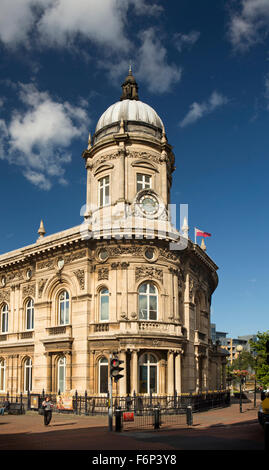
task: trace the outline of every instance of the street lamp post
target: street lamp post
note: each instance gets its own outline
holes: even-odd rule
[[[242,383],[241,366],[241,353],[243,349],[243,347],[242,345],[238,345],[236,348],[237,351],[239,355],[239,359],[240,379],[240,395],[239,399],[240,403],[240,413],[242,413]]]
[[[254,356],[255,363],[254,372],[255,372],[254,387],[254,408],[256,408],[256,391],[257,385],[256,381],[257,367],[257,355]]]

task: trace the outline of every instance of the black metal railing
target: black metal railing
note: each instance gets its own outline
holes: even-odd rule
[[[190,405],[194,413],[199,412],[206,411],[213,408],[221,408],[230,406],[230,391],[217,391],[215,392],[205,392],[198,394],[193,393],[169,396],[151,395],[128,395],[124,397],[114,396],[112,401],[113,413],[117,407],[126,411],[133,411],[136,416],[151,416],[154,409],[159,408],[162,416],[175,415],[180,415]],[[57,399],[56,394],[48,393],[43,390],[41,394],[28,393],[24,394],[23,393],[13,396],[8,393],[0,396],[0,403],[8,399],[11,403],[16,402],[24,405],[25,410],[36,410],[40,409],[45,396],[49,395],[54,405],[54,410],[58,412],[71,413],[79,415],[104,415],[108,413],[109,401],[109,396],[89,396],[87,392],[83,395],[79,395],[76,391],[72,399],[72,409],[68,410],[64,409],[57,409]]]

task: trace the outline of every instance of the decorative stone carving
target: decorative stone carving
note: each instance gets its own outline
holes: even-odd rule
[[[124,312],[122,312],[120,316],[121,320],[126,320],[124,321],[128,320],[127,314]]]
[[[178,255],[173,252],[174,251],[170,251],[167,249],[159,248],[160,255],[164,257],[165,259],[169,259],[174,261],[178,261],[179,259]]]
[[[38,297],[41,298],[42,296],[43,291],[46,283],[47,281],[47,279],[40,279],[38,283]]]
[[[136,320],[138,317],[137,313],[136,312],[132,312],[131,314],[131,318],[132,320]]]
[[[109,276],[109,269],[107,268],[101,268],[99,269],[98,270],[98,280],[108,280]]]
[[[112,270],[117,269],[118,269],[120,265],[120,263],[118,262],[113,262],[115,263],[111,263],[111,269],[114,269]]]
[[[8,302],[7,303],[10,301],[10,291],[8,290],[1,290],[0,293],[0,303],[4,302]]]
[[[86,255],[86,250],[81,250],[83,251],[78,251],[73,253],[69,255],[64,256],[64,259],[65,263],[69,263],[78,259],[84,258]]]
[[[60,258],[64,261],[64,265],[76,260],[83,258],[86,256],[86,250],[80,250],[82,251],[77,251],[68,255],[62,256],[60,256]],[[48,269],[53,267],[56,262],[56,260],[54,259],[49,259],[51,260],[46,260],[41,262],[37,264],[37,269]],[[59,260],[59,256],[58,258],[57,256],[57,261]]]
[[[130,263],[126,262],[122,262],[124,263],[121,263],[121,269],[127,269]]]
[[[52,267],[53,267],[54,263],[54,262],[53,258],[52,260],[48,260],[41,262],[37,264],[37,269],[46,269],[44,268],[48,269]]]
[[[163,282],[163,270],[155,267],[140,266],[142,267],[136,267],[135,276],[137,281],[142,278],[146,278],[144,277],[156,279],[162,282]]]
[[[99,158],[92,164],[92,168],[93,170],[103,163],[104,163],[111,160],[116,159],[120,157],[120,153],[118,152],[114,152],[116,153],[108,154],[104,155]]]
[[[30,296],[35,297],[35,284],[30,284],[28,285],[23,287],[22,294],[23,292],[23,297],[25,297]]]
[[[133,246],[129,245],[131,246],[116,246],[107,248],[107,250],[109,254],[109,256],[130,255],[142,255],[143,251],[143,247],[139,246]]]
[[[126,153],[127,158],[134,158],[138,159],[143,160],[145,159],[155,163],[158,164],[162,163],[163,161],[161,157],[162,156],[155,155],[151,153],[147,152],[128,151],[128,149]]]
[[[85,286],[85,274],[84,270],[80,269],[74,272],[74,273],[77,278],[79,282],[80,288],[82,290],[84,290]]]

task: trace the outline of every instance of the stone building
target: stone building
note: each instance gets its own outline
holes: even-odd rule
[[[93,395],[106,394],[108,387],[109,365],[110,354],[116,351],[124,362],[124,377],[114,387],[114,391],[123,395],[128,393],[170,395],[225,387],[225,357],[210,339],[210,311],[211,297],[218,284],[217,267],[203,249],[189,239],[186,221],[180,233],[171,225],[169,206],[175,157],[166,136],[162,120],[152,108],[139,100],[137,84],[131,70],[123,84],[121,99],[106,110],[99,120],[94,134],[83,154],[87,172],[87,192],[83,224],[46,237],[42,221],[38,232],[40,236],[35,243],[0,256],[0,301],[1,323],[0,346],[0,394],[7,391],[11,394],[46,391],[53,392],[75,390]]]

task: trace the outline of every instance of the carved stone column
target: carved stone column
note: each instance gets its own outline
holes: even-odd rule
[[[66,390],[69,391],[72,389],[72,356],[71,351],[70,351],[66,353]]]
[[[138,386],[138,350],[132,350],[131,353],[130,373],[131,377],[131,395],[132,393],[132,396],[135,391],[137,395],[138,391],[139,393]]]
[[[46,359],[46,376],[47,376],[45,392],[47,393],[51,393],[52,391],[52,357],[51,353],[45,353]]]
[[[177,394],[181,394],[182,388],[182,369],[181,371],[182,366],[181,355],[183,354],[183,350],[181,349],[179,349],[175,357],[175,389],[177,393]]]
[[[173,350],[169,350],[167,354],[167,394],[170,395],[174,395],[174,352]]]

